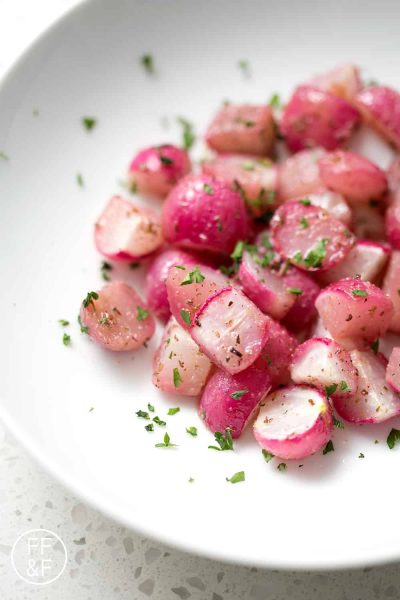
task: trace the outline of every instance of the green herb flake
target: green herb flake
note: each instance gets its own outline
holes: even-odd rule
[[[132,262],[129,264],[129,268],[133,270],[134,270],[140,267],[140,263],[136,262]]]
[[[334,450],[334,446],[332,440],[330,440],[325,446],[323,450],[323,455],[325,455],[330,452],[333,452]]]
[[[237,261],[241,260],[245,246],[245,242],[243,241],[238,241],[235,246],[234,250],[230,256],[233,260]]]
[[[273,108],[280,108],[281,104],[281,102],[279,94],[275,93],[271,96],[271,97],[269,101],[269,106],[271,106]]]
[[[189,483],[193,483],[195,481],[193,477],[190,477],[188,480]]]
[[[155,410],[154,406],[152,404],[148,403],[147,406],[147,407],[149,411],[150,412],[154,412]]]
[[[94,411],[94,407],[90,407],[89,412],[93,412]]]
[[[306,197],[307,198],[300,199],[298,202],[303,205],[305,206],[309,206],[311,205],[311,201],[310,199]]]
[[[230,478],[226,477],[226,481],[231,483],[234,484],[236,483],[245,481],[245,472],[243,471],[239,471],[232,475]]]
[[[137,417],[142,418],[148,420],[150,419],[148,412],[140,410],[139,409],[136,413]]]
[[[153,422],[162,427],[164,427],[166,426],[166,422],[160,419],[159,416],[155,416],[152,420],[153,420]]]
[[[190,426],[186,428],[186,432],[192,436],[195,437],[197,436],[197,428],[194,426]]]
[[[230,396],[231,398],[235,400],[239,400],[242,396],[248,393],[248,389],[242,389],[244,390],[239,390],[231,393]]]
[[[368,296],[368,292],[366,290],[358,289],[354,289],[353,291],[352,289],[352,294],[357,297],[366,297]]]
[[[304,265],[308,268],[317,268],[321,267],[323,260],[326,256],[326,247],[329,241],[328,239],[321,239],[315,246],[312,250],[310,250],[304,259]]]
[[[174,164],[174,160],[166,156],[162,155],[159,156],[160,160],[160,161],[163,165],[170,166]]]
[[[214,436],[216,441],[219,445],[219,447],[215,446],[208,446],[209,449],[213,449],[219,451],[224,451],[233,450],[233,442],[229,427],[225,431],[225,435],[220,432],[215,432]]]
[[[277,466],[277,470],[281,472],[282,472],[286,471],[287,467],[286,463],[279,463]]]
[[[100,270],[102,278],[106,281],[110,281],[109,270],[110,272],[113,268],[111,264],[105,261],[102,261]]]
[[[172,416],[180,412],[180,407],[176,407],[172,408],[169,408],[167,414],[169,415],[167,416]]]
[[[379,339],[377,339],[371,343],[371,348],[374,353],[377,354],[379,350]]]
[[[191,325],[191,321],[190,312],[186,309],[181,309],[180,312],[182,318],[186,325]]]
[[[326,386],[325,387],[326,394],[328,397],[335,393],[338,387],[338,384],[334,383],[333,384]]]
[[[340,429],[344,429],[344,423],[338,419],[334,416],[333,415],[333,419],[334,427]]]
[[[140,57],[140,62],[146,72],[150,74],[153,74],[155,70],[154,65],[154,60],[152,55],[150,54],[145,54]]]
[[[93,301],[96,300],[98,300],[99,296],[97,292],[91,291],[89,291],[86,297],[83,301],[83,305],[86,309],[91,303],[93,306]]]
[[[182,380],[178,368],[174,368],[173,371],[173,380],[175,388],[178,388],[182,382]]]
[[[300,251],[298,251],[293,255],[292,259],[296,264],[300,264],[301,263],[303,259],[302,255]]]
[[[2,151],[0,151],[0,159],[4,160],[5,161],[9,161],[9,156],[5,153]]]
[[[305,229],[309,227],[309,223],[307,219],[304,217],[302,217],[299,222],[302,228]]]
[[[303,290],[299,288],[287,288],[287,292],[291,294],[299,296],[303,294]]]
[[[182,117],[178,117],[178,122],[182,127],[182,144],[185,149],[188,150],[193,146],[196,140],[196,135],[195,137],[193,125],[189,121]]]
[[[205,192],[209,195],[213,195],[214,193],[214,191],[212,187],[208,183],[204,183],[203,188]]]
[[[265,461],[268,463],[274,458],[274,455],[270,452],[269,452],[265,449],[262,450],[262,455]]]
[[[83,325],[81,319],[80,315],[78,315],[77,320],[80,327],[80,329],[81,333],[88,334],[89,330],[89,328],[88,327]]]
[[[358,458],[363,459],[361,458],[365,458],[365,455],[361,452],[360,451]]]
[[[71,336],[65,333],[64,332],[62,340],[65,347],[66,346],[70,346],[71,340]]]
[[[255,167],[255,165],[253,161],[247,160],[248,161],[244,161],[241,165],[241,168],[246,171],[254,171]]]
[[[61,326],[65,327],[69,325],[70,324],[68,320],[61,319],[58,321]]]
[[[398,442],[400,442],[400,430],[393,428],[392,428],[387,438],[387,444],[389,448],[389,449],[393,449]]]
[[[154,430],[154,424],[152,423],[150,423],[146,425],[145,428],[146,431],[153,432]]]
[[[163,441],[162,443],[155,444],[155,447],[159,448],[168,447],[175,447],[178,445],[171,443],[170,438],[170,437],[167,432],[166,432],[164,436]]]
[[[146,309],[143,309],[141,306],[137,306],[137,317],[138,321],[142,321],[149,317],[150,312]]]
[[[190,284],[195,283],[201,283],[204,281],[205,277],[201,272],[199,268],[200,267],[195,267],[195,269],[187,274],[180,284],[181,286]]]
[[[341,391],[350,391],[350,389],[347,383],[347,382],[342,380],[339,385],[340,392]]]
[[[76,176],[76,182],[79,187],[84,187],[84,180],[82,174],[78,173]]]
[[[265,354],[265,359],[267,363],[267,364],[269,367],[272,363],[271,359],[268,354],[266,356]]]
[[[250,75],[250,64],[248,60],[245,60],[243,59],[238,61],[238,67],[244,76],[249,77]]]
[[[97,124],[97,119],[93,117],[83,117],[82,119],[82,123],[84,127],[87,131],[91,131]]]

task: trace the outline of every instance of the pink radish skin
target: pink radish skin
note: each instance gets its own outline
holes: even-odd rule
[[[149,209],[138,206],[119,196],[113,196],[95,224],[95,242],[97,250],[106,257],[115,260],[139,260],[151,254],[161,246],[163,241],[160,219],[156,213]]]
[[[218,292],[207,300],[195,315],[190,332],[194,340],[211,361],[230,374],[235,374],[248,368],[259,356],[268,336],[269,326],[269,320],[243,293],[232,288],[227,288]]]
[[[400,392],[400,347],[395,347],[392,352],[387,366],[386,375],[386,381],[392,389],[396,392]]]
[[[191,164],[188,154],[182,149],[172,145],[164,144],[165,145],[155,146],[141,150],[134,158],[131,163],[128,170],[128,180],[131,186],[135,188],[140,193],[163,199],[182,177],[189,173],[191,169]]]
[[[313,454],[322,448],[331,438],[333,426],[333,419],[329,404],[325,396],[315,388],[304,386],[290,386],[269,394],[261,404],[261,408],[254,426],[254,436],[260,446],[281,459],[302,459]]]
[[[386,239],[384,219],[379,208],[368,204],[356,204],[352,206],[352,222],[351,229],[358,239],[366,239],[373,241],[381,242]]]
[[[184,331],[172,316],[166,327],[159,347],[153,359],[153,384],[164,392],[173,393],[184,396],[197,396],[204,387],[211,368],[211,362],[200,350],[188,332]],[[173,374],[177,368],[179,375],[179,381]]]
[[[359,380],[357,394],[349,398],[333,398],[334,408],[344,420],[355,423],[379,423],[399,415],[400,413],[400,397],[390,389],[385,381],[386,371],[386,360],[380,355],[376,355],[370,351],[361,352],[363,351],[354,350],[350,354],[352,362],[358,373]]]
[[[387,237],[393,248],[400,251],[400,193],[399,198],[394,200],[387,210],[385,216],[385,223],[386,233]]]
[[[343,338],[358,338],[366,342],[371,342],[385,333],[388,328],[393,315],[393,304],[390,298],[379,288],[371,283],[362,281],[358,279],[346,278],[336,282],[321,291],[316,301],[316,307],[324,325],[332,335],[336,341]]]
[[[261,311],[278,320],[283,318],[294,304],[296,300],[296,296],[289,291],[289,287],[284,278],[275,271],[267,267],[263,268],[256,261],[256,257],[245,250],[238,273],[239,279],[245,293],[256,305]]]
[[[269,391],[271,387],[270,377],[266,371],[251,367],[235,375],[229,374],[221,370],[216,371],[208,381],[202,396],[199,410],[200,414],[208,428],[213,432],[224,432],[229,427],[232,438],[238,438],[250,420],[262,399]],[[244,390],[246,392],[237,399],[231,395]]]
[[[270,154],[275,140],[275,130],[271,107],[267,105],[258,106],[249,104],[239,105],[227,104],[218,111],[208,128],[206,135],[206,142],[208,146],[219,153],[230,153],[251,154],[259,156],[265,156]]]
[[[394,158],[389,167],[387,173],[388,184],[390,192],[394,194],[400,189],[400,154]]]
[[[356,104],[366,122],[398,149],[400,149],[400,94],[396,91],[390,88],[383,86],[370,86],[360,91],[356,97]]]
[[[319,164],[321,178],[327,188],[332,189],[353,202],[366,202],[371,199],[380,199],[387,190],[387,181],[385,173],[381,169],[366,158],[353,152],[338,150],[320,159]]]
[[[400,251],[396,250],[392,252],[388,267],[383,284],[383,292],[388,295],[393,304],[394,310],[389,326],[390,331],[400,334]]]
[[[232,285],[227,277],[220,272],[206,266],[202,265],[198,267],[205,280],[181,285],[184,281],[194,269],[193,264],[182,263],[178,266],[184,267],[182,269],[175,266],[169,268],[166,280],[167,295],[170,309],[172,314],[181,326],[185,329],[189,329],[196,313],[207,299],[219,291]],[[187,322],[182,318],[182,313],[185,314]]]
[[[351,361],[350,354],[339,346],[335,341],[324,338],[312,338],[300,345],[293,354],[290,370],[291,376],[293,383],[311,385],[319,388],[323,391],[331,386],[337,386],[334,392],[330,394],[332,398],[347,397],[355,394],[357,389],[358,381],[358,375]]]
[[[294,152],[307,148],[320,146],[328,150],[334,150],[348,141],[355,128],[359,123],[359,113],[351,104],[334,95],[311,86],[301,86],[296,89],[291,99],[284,109],[280,127],[289,149]]]
[[[317,312],[315,306],[315,301],[320,291],[320,286],[307,274],[303,271],[294,267],[290,267],[284,277],[284,280],[287,286],[292,289],[298,289],[302,291],[301,295],[296,295],[295,302],[284,318],[283,324],[295,333],[305,330],[317,316]]]
[[[207,160],[202,163],[202,172],[207,175],[212,176],[225,182],[237,191],[241,193],[249,211],[254,217],[259,217],[276,204],[276,195],[278,175],[278,168],[268,159],[262,159],[247,155],[221,155],[211,160]]]
[[[207,175],[191,175],[181,180],[168,196],[164,204],[162,217],[163,231],[166,240],[172,244],[191,249],[216,253],[228,254],[232,252],[238,239],[247,240],[250,234],[249,223],[244,202],[239,193],[234,191],[224,182],[214,179]]]
[[[271,383],[274,388],[280,385],[288,383],[290,375],[289,368],[291,358],[298,344],[296,338],[288,332],[286,328],[272,319],[268,320],[268,337],[257,360],[254,364],[257,368],[266,370],[271,378]]]
[[[349,226],[351,222],[352,216],[351,209],[341,194],[328,190],[321,190],[316,193],[308,194],[307,197],[313,205],[318,206],[324,209],[335,218],[343,223],[344,225]]]
[[[400,347],[400,335],[389,331],[383,337],[379,339],[379,345],[378,347],[379,351],[386,359],[388,361],[392,352],[395,347]]]
[[[354,244],[354,237],[341,222],[334,218],[325,210],[310,204],[306,205],[309,199],[288,201],[277,209],[271,222],[271,231],[273,243],[282,256],[299,268],[310,271],[325,270],[333,267],[344,259]],[[318,252],[319,260],[311,260],[316,251]]]
[[[353,102],[356,95],[362,88],[362,83],[360,77],[358,68],[356,66],[349,64],[343,64],[323,74],[317,75],[310,81],[310,85],[322,90],[326,91],[351,103]]]
[[[195,265],[199,263],[196,257],[182,250],[170,248],[160,253],[153,261],[147,273],[146,280],[146,290],[147,304],[154,314],[160,318],[166,320],[171,315],[169,304],[166,284],[166,280],[170,267],[177,265]]]
[[[288,158],[279,166],[278,191],[279,201],[289,200],[298,197],[303,197],[319,191],[323,189],[324,185],[320,177],[318,160],[325,155],[325,151],[321,148],[314,148],[301,151],[294,155]]]
[[[373,282],[380,276],[389,259],[391,250],[389,244],[373,242],[368,240],[359,240],[346,257],[346,260],[329,270],[318,274],[318,281],[323,286],[327,285],[341,279],[348,277],[359,277],[361,280]]]
[[[133,288],[122,282],[112,282],[98,291],[98,299],[92,299],[86,308],[82,302],[80,313],[80,318],[83,326],[87,326],[89,337],[99,345],[108,350],[119,352],[136,350],[143,345],[153,336],[155,329],[155,323],[151,314],[147,310],[147,315],[139,309],[146,311],[146,305]]]

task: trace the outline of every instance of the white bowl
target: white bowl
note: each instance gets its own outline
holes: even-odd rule
[[[249,431],[235,446],[235,452],[216,452],[207,448],[213,439],[198,419],[195,401],[182,401],[180,414],[168,418],[167,430],[178,449],[155,449],[154,444],[163,438],[163,428],[150,435],[134,412],[152,402],[161,418],[179,400],[162,396],[151,384],[151,358],[157,340],[135,355],[114,356],[98,349],[80,332],[76,320],[80,303],[87,291],[101,286],[98,257],[91,238],[94,220],[111,194],[120,191],[118,184],[133,153],[142,146],[181,139],[175,117],[180,114],[195,122],[199,133],[222,100],[265,102],[275,90],[286,96],[294,85],[336,64],[349,61],[368,67],[368,75],[394,86],[400,86],[398,58],[399,3],[290,1],[127,1],[86,2],[50,29],[20,60],[4,80],[0,93],[0,149],[10,160],[0,159],[0,212],[1,310],[1,417],[34,456],[73,491],[112,516],[139,531],[189,551],[239,563],[280,568],[329,568],[355,566],[400,559],[400,548],[395,503],[400,456],[386,447],[386,435],[395,422],[373,427],[347,427],[334,433],[335,452],[290,465],[284,474],[276,470],[276,461],[266,464]],[[148,76],[138,59],[146,51],[155,56],[156,76]],[[61,318],[70,320],[71,347],[63,347]],[[82,116],[97,116],[99,124],[89,133],[81,125]],[[250,60],[252,76],[247,80],[236,66],[240,59]],[[232,486],[225,478],[244,469],[247,481]],[[124,276],[140,285],[142,273],[125,271]],[[192,439],[184,430],[189,424],[198,426],[199,436]],[[84,175],[84,189],[76,184],[76,173]]]

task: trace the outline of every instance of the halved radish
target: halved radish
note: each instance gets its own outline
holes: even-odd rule
[[[391,255],[388,268],[383,283],[383,292],[388,295],[393,304],[394,310],[389,326],[389,330],[400,334],[400,251],[394,250]]]
[[[388,184],[390,192],[395,193],[400,189],[400,155],[397,155],[393,160],[389,166],[387,173]]]
[[[353,204],[352,209],[352,223],[351,228],[358,239],[371,240],[380,242],[386,240],[385,227],[385,223],[379,206],[359,203],[361,204]]]
[[[313,193],[323,189],[324,185],[320,177],[318,160],[325,155],[325,150],[321,148],[305,149],[288,158],[279,166],[278,191],[280,201],[288,200]]]
[[[341,194],[326,189],[306,195],[313,205],[321,207],[328,211],[332,216],[348,226],[350,225],[352,217],[351,209]]]
[[[270,318],[268,319],[268,336],[266,341],[259,356],[255,362],[254,366],[261,369],[267,370],[271,378],[271,383],[273,387],[288,383],[290,377],[289,368],[292,355],[298,345],[298,341],[294,336],[290,334],[284,326]]]
[[[326,91],[340,97],[349,102],[352,102],[357,93],[361,90],[362,84],[358,68],[351,64],[343,64],[325,73],[316,76],[310,81],[310,85]]]
[[[311,86],[301,86],[296,89],[289,102],[284,109],[280,127],[289,148],[293,153],[303,149],[317,146],[321,146],[328,150],[334,150],[348,140],[359,122],[359,113],[353,106],[344,100],[327,92]]]
[[[394,200],[387,210],[385,216],[385,222],[386,234],[388,239],[391,244],[396,250],[400,250],[400,197]]]
[[[379,339],[378,350],[386,359],[388,361],[392,352],[395,347],[400,347],[400,335],[389,331],[384,334],[384,336]]]
[[[163,319],[167,319],[171,313],[169,305],[166,283],[168,272],[171,267],[177,265],[194,265],[199,262],[197,257],[179,249],[170,248],[160,253],[153,261],[146,275],[146,290],[147,304],[154,314]]]
[[[199,411],[207,426],[211,431],[224,433],[226,429],[230,430],[232,438],[238,438],[251,418],[263,398],[269,391],[271,387],[270,377],[266,371],[251,366],[246,370],[234,375],[229,374],[222,370],[216,371],[208,381],[201,398]]]
[[[327,271],[318,274],[318,281],[323,285],[327,285],[341,279],[348,277],[359,277],[361,280],[373,282],[377,279],[382,272],[390,256],[390,245],[383,243],[379,243],[367,240],[358,240],[347,256],[345,261]]]
[[[393,313],[393,304],[389,297],[379,288],[370,282],[364,282],[358,279],[346,278],[331,284],[320,293],[316,301],[316,307],[324,325],[337,341],[346,338],[358,338],[365,342],[371,342],[385,333],[389,326]]]
[[[174,393],[185,396],[195,396],[199,394],[204,386],[211,368],[211,362],[201,351],[188,332],[181,327],[172,316],[166,327],[159,347],[153,359],[153,382],[155,386],[168,393]]]
[[[168,196],[164,204],[162,218],[164,237],[172,244],[191,249],[228,254],[232,252],[238,240],[247,240],[250,234],[248,218],[244,202],[239,193],[234,191],[226,183],[206,175],[191,175],[181,180]]]
[[[352,363],[349,353],[332,340],[324,338],[312,338],[300,345],[293,354],[290,371],[293,383],[312,385],[326,391],[328,395],[334,398],[343,396],[347,397],[356,393],[358,382],[358,377],[357,372]]]
[[[203,352],[216,364],[229,373],[235,374],[248,368],[259,356],[268,336],[269,320],[243,293],[232,288],[227,288],[218,292],[204,303],[194,317],[190,333]]]
[[[263,158],[259,158],[252,156],[231,154],[233,155],[221,155],[209,160],[202,161],[202,170],[203,173],[224,181],[236,190],[240,192],[251,214],[256,217],[263,215],[266,211],[274,207],[276,203],[278,171],[277,167],[269,159]]]
[[[400,94],[396,91],[388,87],[382,86],[371,86],[365,88],[358,93],[356,97],[356,104],[366,122],[379,132],[385,138],[398,149],[400,149]]]
[[[380,199],[387,190],[387,181],[385,173],[377,166],[366,158],[358,154],[352,152],[340,150],[328,154],[320,159],[319,163],[321,179],[327,187],[341,194],[354,202],[366,202],[371,199]]]
[[[189,157],[185,150],[169,144],[165,144],[144,149],[137,153],[130,165],[128,171],[128,181],[131,186],[135,188],[138,192],[161,198],[165,197],[178,181],[191,170],[191,165]]]
[[[189,329],[194,317],[196,313],[206,300],[220,290],[229,287],[231,283],[228,278],[219,271],[203,265],[197,265],[182,263],[169,268],[167,275],[166,282],[167,293],[170,310],[172,314],[184,329]]]
[[[356,395],[348,398],[344,397],[338,398],[333,398],[334,407],[340,416],[345,420],[356,423],[379,423],[396,416],[400,414],[400,397],[389,388],[385,380],[386,370],[386,360],[380,355],[376,355],[370,351],[362,351],[354,350],[350,354],[353,365],[357,370],[359,379],[358,388]]]
[[[95,243],[98,251],[105,256],[114,260],[138,260],[152,253],[162,245],[163,239],[160,219],[156,213],[150,209],[135,205],[120,196],[113,196],[95,224]]]
[[[328,269],[341,262],[346,256],[354,244],[354,237],[342,223],[330,215],[326,210],[312,205],[307,197],[306,199],[288,201],[278,208],[271,222],[271,232],[274,245],[284,258],[288,259],[294,265],[302,269],[312,271]]]
[[[89,292],[83,301],[80,310],[80,317],[82,325],[88,328],[87,334],[98,344],[111,351],[127,351],[136,350],[153,336],[155,329],[155,322],[145,304],[133,288],[122,282],[112,282],[97,292]]]
[[[282,459],[302,459],[314,453],[323,447],[329,440],[332,434],[333,422],[331,410],[326,396],[313,387],[303,386],[291,386],[271,393],[261,404],[261,408],[254,426],[254,435],[258,443],[269,452]]]
[[[318,317],[311,330],[310,334],[310,338],[322,338],[333,339],[332,335],[330,333],[326,328],[323,323],[321,318],[319,317]]]
[[[207,130],[206,141],[209,147],[221,153],[234,153],[251,154],[265,156],[271,152],[275,138],[275,130],[271,107],[267,105],[252,105],[246,104],[242,105],[226,104],[218,111]]]
[[[320,291],[320,286],[305,272],[292,266],[287,271],[283,279],[291,292],[295,294],[296,298],[295,302],[284,318],[282,323],[292,331],[297,332],[304,331],[317,316],[317,312],[315,306],[315,301]]]
[[[387,367],[386,374],[386,381],[395,392],[400,392],[400,347],[395,347],[391,353]]]
[[[245,293],[256,305],[263,312],[278,320],[282,319],[288,312],[295,302],[296,299],[297,287],[294,293],[281,274],[267,267],[262,267],[262,258],[258,255],[254,255],[247,251],[244,251],[238,274],[239,279]]]

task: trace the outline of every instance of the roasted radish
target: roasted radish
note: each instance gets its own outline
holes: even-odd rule
[[[318,160],[325,155],[325,151],[321,148],[314,148],[300,151],[296,154],[288,158],[279,166],[278,189],[278,196],[281,201],[288,200],[298,197],[305,197],[309,194],[317,192],[324,189],[324,185],[320,177]]]
[[[395,392],[400,392],[400,347],[395,347],[391,353],[387,367],[386,374],[386,381]]]
[[[390,88],[383,86],[371,86],[365,88],[358,93],[356,97],[356,104],[366,122],[379,132],[385,138],[398,149],[400,149],[400,94],[396,91]]]
[[[388,267],[383,284],[383,292],[388,295],[392,302],[394,310],[389,325],[389,330],[400,334],[400,251],[397,250],[392,252]]]
[[[290,377],[289,368],[292,355],[298,345],[297,339],[292,335],[288,331],[284,326],[270,318],[268,321],[268,334],[267,339],[258,358],[254,364],[258,368],[266,370],[271,378],[271,383],[274,388],[280,385],[288,383]]]
[[[357,93],[361,90],[362,86],[358,68],[351,64],[343,64],[325,73],[316,76],[310,81],[310,85],[318,88],[340,97],[349,102],[352,103]]]

